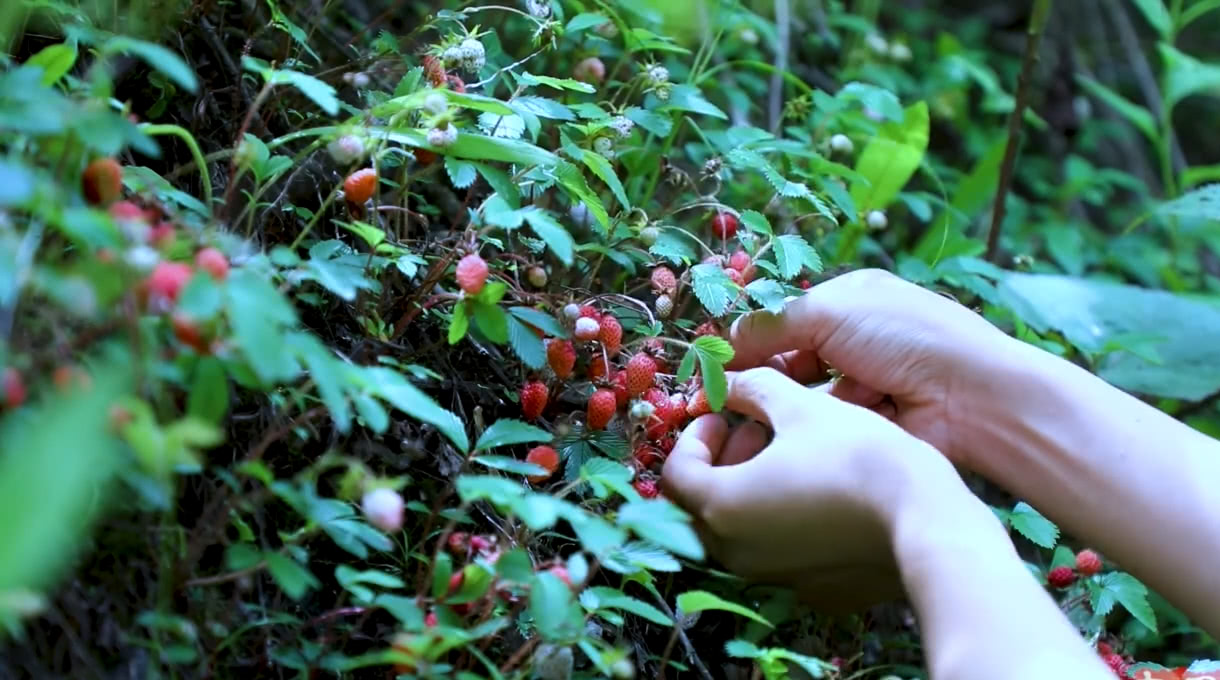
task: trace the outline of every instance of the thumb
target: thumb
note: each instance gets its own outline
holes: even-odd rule
[[[709,414],[696,419],[683,432],[665,462],[662,473],[662,485],[666,496],[696,516],[700,516],[703,509],[715,495],[719,478],[713,466],[728,436],[728,424],[721,415]]]

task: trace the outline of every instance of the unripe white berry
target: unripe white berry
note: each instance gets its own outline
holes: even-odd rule
[[[351,83],[355,88],[360,89],[368,87],[370,83],[370,79],[368,75],[362,72],[357,72],[352,75]]]
[[[527,10],[534,18],[545,19],[551,15],[552,8],[547,0],[526,0]]]
[[[569,303],[563,307],[563,313],[566,318],[572,321],[579,319],[581,314],[581,307],[575,303]]]
[[[658,64],[648,67],[646,74],[651,85],[656,86],[668,82],[669,78],[669,72],[667,68]]]
[[[456,127],[450,124],[443,127],[438,127],[430,129],[427,134],[427,140],[430,145],[437,147],[444,148],[450,146],[455,143],[458,137],[458,131]]]
[[[636,422],[644,422],[648,420],[654,415],[655,411],[654,405],[647,401],[643,400],[635,400],[631,405],[629,412],[630,418]]]
[[[341,136],[328,144],[327,151],[336,164],[345,166],[354,164],[363,158],[366,152],[365,143],[358,137],[350,134]]]
[[[627,657],[616,661],[610,666],[611,677],[615,680],[634,680],[636,671],[633,664]]]
[[[846,154],[852,153],[854,149],[854,145],[851,139],[847,136],[843,134],[835,134],[830,141],[830,147],[835,153]]]
[[[663,319],[669,318],[673,311],[673,302],[671,297],[666,294],[662,294],[655,300],[655,312],[657,317]]]
[[[572,205],[569,210],[569,216],[577,226],[586,227],[590,225],[590,212],[587,206],[584,202],[577,202]]]
[[[615,131],[620,138],[625,138],[629,136],[634,128],[634,122],[625,116],[616,116],[609,122],[609,126]]]
[[[885,229],[888,225],[888,219],[885,213],[879,210],[869,212],[866,219],[867,225],[870,229],[878,230]]]
[[[405,504],[403,498],[396,491],[386,488],[378,488],[369,491],[363,496],[361,504],[363,513],[370,524],[385,532],[395,532],[402,528]]]
[[[434,92],[426,96],[422,107],[431,114],[438,115],[445,112],[448,107],[448,99],[442,94],[438,92]]]
[[[599,154],[609,159],[613,159],[615,154],[614,151],[614,142],[608,137],[603,136],[601,137],[597,137],[594,141],[594,150]]]
[[[532,266],[527,271],[527,278],[531,285],[537,288],[542,288],[546,286],[548,281],[548,276],[546,270],[540,266]]]
[[[482,43],[478,40],[474,38],[467,38],[461,43],[460,48],[463,53],[461,64],[464,69],[468,71],[476,72],[482,69],[485,64],[485,49]]]
[[[889,51],[889,44],[883,36],[873,33],[866,36],[865,43],[867,48],[879,56],[887,56]]]
[[[660,230],[654,226],[648,226],[640,230],[639,239],[647,246],[651,246],[655,244],[659,237]]]
[[[574,335],[578,340],[589,341],[596,339],[600,333],[600,324],[594,319],[587,317],[582,317],[576,320],[574,328]]]
[[[913,56],[911,49],[907,45],[900,43],[894,43],[890,48],[889,54],[892,59],[899,62],[906,62],[911,60]]]

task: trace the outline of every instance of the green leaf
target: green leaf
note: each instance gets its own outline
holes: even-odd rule
[[[528,611],[533,619],[540,635],[547,640],[556,640],[576,636],[583,628],[583,618],[568,586],[556,576],[547,571],[535,575],[530,591]]]
[[[1162,0],[1133,0],[1133,2],[1141,12],[1151,27],[1159,34],[1162,39],[1169,39],[1173,31],[1173,24],[1172,19]]]
[[[293,600],[299,600],[308,590],[322,586],[321,584],[308,569],[290,558],[278,552],[268,552],[264,554],[269,572],[281,590]]]
[[[495,565],[497,573],[503,580],[514,583],[524,583],[530,580],[534,572],[533,566],[528,554],[523,548],[515,548],[502,555]]]
[[[722,362],[721,363],[701,352],[699,354],[700,370],[704,388],[709,404],[713,411],[721,411],[727,398],[727,380]]]
[[[1091,604],[1094,611],[1101,615],[1111,610],[1115,603],[1121,604],[1134,618],[1153,632],[1157,632],[1157,624],[1154,612],[1148,601],[1148,592],[1146,587],[1132,575],[1121,572],[1111,572],[1098,577],[1098,588],[1092,592]]]
[[[569,34],[599,26],[608,21],[605,15],[598,13],[580,13],[573,17],[566,25],[564,29],[565,34]]]
[[[57,83],[76,63],[78,51],[74,43],[62,43],[47,46],[31,57],[24,64],[37,67],[43,69],[42,84],[49,87]]]
[[[471,458],[472,462],[489,468],[522,475],[539,475],[547,472],[542,466],[506,456],[487,455]]]
[[[468,301],[460,301],[453,307],[453,312],[448,331],[447,342],[451,345],[455,344],[464,338],[469,329],[470,320],[467,311]]]
[[[364,274],[368,256],[359,254],[348,245],[336,239],[317,242],[309,251],[310,258],[305,264],[301,276],[303,280],[313,280],[347,302],[354,301],[358,290],[375,288],[376,284]]]
[[[32,198],[35,189],[36,177],[28,168],[20,164],[0,159],[0,206],[15,206],[20,205]],[[89,236],[98,231],[105,229],[104,220],[96,219],[91,214],[88,219],[91,224],[96,225],[95,229],[88,229],[85,234],[68,235],[78,237],[82,241],[87,241]],[[107,235],[106,240],[118,243],[118,237]]]
[[[465,189],[469,187],[474,183],[478,176],[477,168],[474,163],[467,161],[460,160],[450,156],[445,156],[445,168],[454,187],[458,189]]]
[[[773,235],[773,230],[767,219],[762,213],[752,210],[746,210],[740,214],[740,222],[752,231],[769,237]]]
[[[624,210],[630,210],[631,206],[623,186],[608,160],[601,155],[587,149],[582,151],[582,162],[608,186]]]
[[[195,93],[198,89],[198,79],[189,65],[173,51],[159,45],[127,37],[114,37],[107,40],[102,47],[102,52],[108,54],[130,54],[139,58],[152,68],[164,74],[188,92]]]
[[[594,495],[600,499],[608,498],[611,490],[627,498],[633,498],[637,496],[630,484],[633,473],[627,466],[609,459],[600,457],[593,457],[586,461],[580,468],[580,479],[589,482],[593,489]]]
[[[692,267],[692,287],[697,298],[710,315],[717,317],[724,315],[727,311],[735,296],[736,287],[724,272],[723,268],[714,264],[702,264]]]
[[[642,570],[660,572],[675,573],[681,570],[681,565],[670,553],[651,543],[642,541],[630,541],[602,555],[602,565],[609,570],[622,574],[632,574]]]
[[[373,603],[377,606],[386,610],[409,630],[424,629],[424,613],[418,603],[417,598],[382,593],[376,596]]]
[[[902,122],[884,124],[859,155],[855,168],[863,179],[852,183],[850,195],[862,213],[885,208],[898,194],[920,166],[929,141],[929,115],[927,103],[922,101],[907,108]]]
[[[508,340],[511,347],[526,366],[536,370],[543,368],[547,362],[545,345],[542,339],[537,336],[532,329],[515,316],[510,314],[507,318],[508,328]]]
[[[223,364],[215,357],[202,357],[196,365],[195,376],[188,398],[187,409],[188,414],[210,424],[219,424],[229,407],[229,386]]]
[[[1159,215],[1215,221],[1220,221],[1220,183],[1207,185],[1192,191],[1174,200],[1164,203],[1155,210]]]
[[[1013,529],[1035,544],[1048,549],[1053,548],[1058,541],[1059,531],[1056,525],[1042,515],[1030,505],[1024,502],[1018,502],[1009,515],[1009,522]]]
[[[698,353],[693,347],[686,351],[680,364],[676,376],[677,383],[685,383],[693,374]]]
[[[473,163],[476,168],[496,193],[499,198],[510,208],[514,210],[520,208],[520,193],[509,175],[500,168],[484,163]]]
[[[695,560],[701,560],[704,556],[704,549],[690,525],[690,519],[688,515],[669,502],[661,499],[630,501],[620,508],[617,519],[619,525],[632,531],[642,538],[652,542],[680,556]]]
[[[468,564],[462,570],[463,577],[462,584],[457,593],[445,599],[446,603],[453,604],[465,604],[480,599],[488,590],[492,582],[494,575],[489,569],[479,564]]]
[[[823,268],[822,260],[812,246],[801,236],[797,234],[787,234],[777,238],[772,242],[780,277],[788,281],[796,276],[806,267],[816,273],[821,272]]]
[[[339,103],[335,88],[327,83],[307,74],[288,69],[273,69],[265,61],[249,56],[242,56],[242,65],[245,70],[259,73],[268,84],[275,85],[289,85],[295,88],[312,101],[327,114],[332,116],[338,113]]]
[[[1178,50],[1171,45],[1161,42],[1158,46],[1164,64],[1165,76],[1165,87],[1163,95],[1166,101],[1166,108],[1172,110],[1177,103],[1189,96],[1206,92],[1220,96],[1220,66],[1206,63]]]
[[[553,100],[541,97],[531,96],[519,96],[512,99],[507,103],[519,114],[530,114],[538,117],[566,121],[576,120],[575,116],[567,106]]]
[[[588,588],[582,595],[582,601],[595,610],[614,609],[625,611],[662,626],[673,626],[672,620],[657,608],[651,605],[629,596],[617,589],[601,586]]]
[[[456,486],[459,496],[463,502],[468,503],[485,500],[501,508],[511,507],[524,496],[524,491],[519,483],[501,477],[466,474],[459,477]]]
[[[590,84],[572,79],[564,79],[547,76],[534,75],[528,72],[522,72],[519,77],[519,81],[523,84],[532,86],[543,85],[562,90],[570,90],[590,94],[596,91],[595,87]]]
[[[547,431],[518,420],[503,418],[498,420],[481,435],[476,443],[474,450],[478,451],[503,446],[534,442],[550,442],[553,436]]]
[[[573,262],[574,241],[566,229],[547,212],[540,208],[532,207],[523,210],[522,214],[535,233],[565,265],[570,266]]]
[[[734,351],[732,346],[726,339],[716,336],[701,336],[695,340],[692,346],[699,353],[701,357],[706,357],[711,360],[723,364],[729,363],[734,358]]]
[[[757,279],[746,286],[745,290],[762,308],[771,313],[779,313],[786,305],[786,294],[782,285],[770,279]]]
[[[1154,141],[1158,139],[1157,125],[1153,114],[1145,108],[1133,103],[1098,81],[1083,75],[1077,74],[1076,81],[1088,92],[1111,108],[1144,134],[1148,139]]]
[[[661,228],[657,241],[649,248],[649,253],[656,256],[680,265],[693,261],[696,257],[695,243],[692,237],[679,229],[670,227]]]
[[[295,357],[282,351],[285,326],[295,326],[297,321],[295,312],[286,299],[267,279],[250,269],[238,268],[230,272],[225,288],[228,319],[232,325],[234,342],[248,360],[251,368],[263,383],[270,384],[291,379],[297,375],[299,367]]]
[[[371,384],[370,388],[386,401],[406,414],[421,421],[435,426],[463,453],[469,451],[470,445],[463,423],[451,412],[439,406],[433,399],[413,385],[402,375],[386,367],[374,366],[363,369]]]
[[[720,109],[705,99],[701,91],[693,85],[685,84],[674,85],[671,89],[669,99],[657,110],[666,111],[677,110],[709,115],[726,121],[729,117]]]
[[[480,332],[490,340],[498,344],[506,344],[509,338],[508,317],[504,310],[497,305],[480,300],[473,300],[472,309],[475,322]]]
[[[568,330],[552,315],[533,308],[532,307],[513,307],[508,310],[510,314],[524,322],[543,331],[546,335],[561,338],[569,337]]]
[[[655,112],[636,107],[629,107],[623,114],[641,128],[658,137],[667,137],[673,129],[673,122],[669,116],[665,116]]]
[[[676,598],[676,604],[681,613],[686,615],[708,610],[723,611],[739,615],[771,628],[775,628],[773,624],[757,613],[738,604],[725,600],[710,592],[699,590],[684,592]]]
[[[879,114],[887,121],[900,122],[904,119],[904,111],[897,96],[888,90],[874,85],[860,82],[852,82],[845,85],[834,97],[848,102],[853,100],[861,102],[867,109]]]

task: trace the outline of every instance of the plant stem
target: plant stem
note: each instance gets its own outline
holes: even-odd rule
[[[987,241],[985,259],[990,262],[994,262],[998,254],[1001,229],[1006,210],[1006,198],[1011,184],[1025,108],[1026,109],[1034,65],[1039,61],[1038,53],[1044,27],[1052,5],[1052,0],[1036,0],[1031,16],[1027,36],[1027,44],[1018,83],[1014,107],[1009,120],[1008,131],[1008,140],[1000,172],[999,184],[992,213],[992,221]]]
[[[212,204],[213,196],[213,188],[205,158],[197,142],[191,133],[178,125],[164,124],[143,124],[139,127],[144,133],[150,136],[170,135],[179,137],[188,146],[201,178],[203,194],[209,213],[213,208]]]

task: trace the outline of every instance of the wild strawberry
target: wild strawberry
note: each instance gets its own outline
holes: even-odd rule
[[[586,317],[577,318],[574,328],[574,335],[578,340],[585,341],[591,341],[597,338],[600,334],[601,329],[598,321],[592,318]]]
[[[677,278],[673,271],[667,267],[663,266],[657,266],[652,272],[650,278],[651,284],[653,291],[659,294],[668,294],[672,295],[676,290],[677,286]]]
[[[607,377],[610,377],[610,367],[605,357],[599,352],[593,355],[587,367],[587,378],[592,381]]]
[[[1067,588],[1075,582],[1077,577],[1071,567],[1063,566],[1052,568],[1047,576],[1048,583],[1051,587],[1059,589]]]
[[[738,271],[744,273],[745,269],[751,264],[751,257],[745,250],[739,249],[730,256],[728,266],[729,267]]]
[[[456,555],[464,555],[471,543],[471,538],[469,534],[465,532],[451,532],[445,541],[449,550]]]
[[[492,540],[485,536],[481,535],[471,535],[470,540],[471,548],[477,552],[483,553],[491,550],[494,544]]]
[[[712,412],[705,390],[700,387],[692,396],[687,404],[686,411],[687,415],[693,419]]]
[[[0,379],[4,400],[4,406],[9,409],[14,409],[20,407],[25,401],[27,397],[27,391],[21,375],[16,368],[10,366],[5,368]]]
[[[658,388],[650,388],[644,394],[644,399],[654,406],[654,415],[646,431],[646,436],[653,441],[665,436],[670,430],[670,424],[672,417],[670,413],[671,404],[668,395],[662,390]]]
[[[656,440],[654,443],[663,456],[668,456],[672,451],[676,443],[676,436],[672,433],[667,435]]]
[[[573,70],[573,78],[577,80],[596,85],[601,83],[605,77],[606,69],[604,63],[598,57],[589,57],[577,63]]]
[[[713,233],[721,239],[726,240],[733,238],[737,232],[738,226],[738,221],[737,217],[729,213],[719,212],[712,218],[711,223]]]
[[[567,303],[562,309],[563,316],[568,320],[574,322],[582,316],[581,311],[581,306],[574,303]]]
[[[684,395],[676,393],[669,397],[669,426],[671,430],[679,430],[684,426],[689,417],[687,414],[687,401]]]
[[[425,166],[431,165],[433,163],[438,159],[438,155],[434,152],[427,149],[419,148],[413,149],[413,154],[416,160],[420,165]]]
[[[850,154],[854,149],[854,145],[852,141],[847,135],[841,134],[834,134],[830,140],[830,149],[836,153],[843,154]]]
[[[812,282],[807,279],[801,279],[798,284],[801,289],[806,290],[812,287]]]
[[[548,390],[545,384],[539,381],[530,381],[523,386],[520,393],[520,401],[523,415],[526,420],[535,420],[541,415],[547,405],[548,397]]]
[[[527,279],[531,285],[537,288],[544,288],[548,282],[548,275],[545,268],[536,265],[531,267],[527,271]]]
[[[1129,665],[1122,656],[1114,653],[1102,655],[1102,660],[1114,672],[1117,677],[1122,678],[1128,677],[1128,671]]]
[[[587,427],[592,430],[599,430],[604,429],[614,416],[617,409],[617,401],[613,391],[609,389],[599,388],[590,396],[587,406]]]
[[[1105,642],[1098,642],[1096,648],[1097,653],[1103,656],[1114,653],[1113,647],[1109,644]]]
[[[147,237],[148,244],[155,248],[162,248],[171,243],[175,235],[176,231],[174,224],[170,222],[163,221],[158,223],[149,230]]]
[[[562,339],[550,339],[546,346],[548,363],[556,377],[562,380],[566,379],[571,375],[576,361],[576,351],[571,341]]]
[[[146,221],[145,210],[131,201],[124,200],[111,204],[108,211],[113,219],[117,221]]]
[[[108,206],[119,198],[122,188],[122,169],[119,163],[113,158],[100,158],[88,163],[82,174],[82,190],[88,203],[99,206]]]
[[[590,304],[580,306],[579,316],[583,318],[591,318],[600,322],[603,313],[594,306]]]
[[[192,318],[180,313],[174,313],[171,317],[171,325],[173,333],[178,340],[201,354],[206,354],[210,353],[209,343],[204,337],[199,325]]]
[[[627,391],[630,396],[636,396],[642,394],[655,384],[656,365],[654,359],[646,353],[641,352],[636,354],[628,361],[625,371],[627,375],[626,382]]]
[[[632,422],[641,424],[646,423],[653,418],[655,411],[655,407],[650,403],[644,400],[633,400],[628,411],[628,415]]]
[[[457,570],[452,573],[449,580],[447,592],[448,595],[452,595],[458,592],[464,583],[464,570]]]
[[[647,226],[640,230],[639,235],[640,241],[645,245],[650,247],[656,243],[660,235],[660,230],[655,226]]]
[[[709,320],[702,323],[694,329],[696,337],[709,336],[720,336],[722,331],[718,323],[713,320]]]
[[[664,354],[665,343],[659,337],[651,337],[645,339],[641,344],[642,349],[651,355],[655,359],[659,361]]]
[[[715,253],[704,258],[701,263],[709,265],[715,265],[721,267],[725,266],[726,262],[725,258],[722,256]]]
[[[723,271],[730,280],[735,284],[739,286],[744,286],[744,279],[742,273],[735,269],[731,268],[725,268]]]
[[[660,451],[654,446],[644,444],[637,447],[633,453],[633,460],[643,469],[649,469],[653,466],[662,462],[663,457]]]
[[[1076,554],[1075,559],[1076,570],[1083,576],[1090,576],[1096,574],[1102,570],[1102,561],[1096,552],[1086,549]]]
[[[535,464],[546,470],[546,474],[530,475],[527,478],[530,482],[536,484],[544,482],[553,476],[559,465],[559,456],[555,449],[549,446],[543,445],[532,448],[527,454],[526,462]]]
[[[435,628],[438,624],[438,617],[434,611],[429,611],[426,615],[424,619],[425,626],[428,628]]]
[[[475,295],[483,289],[489,274],[489,269],[485,260],[475,252],[465,256],[458,262],[455,272],[455,278],[460,288],[468,295]]]
[[[399,492],[386,488],[376,488],[364,494],[361,503],[361,507],[364,514],[369,523],[385,532],[395,532],[402,528],[405,503]]]
[[[195,263],[197,267],[208,272],[215,280],[224,280],[227,276],[230,266],[227,257],[216,248],[206,247],[197,252],[195,258]]]
[[[668,295],[662,294],[656,298],[654,309],[657,317],[661,319],[666,319],[670,317],[673,312],[674,306],[672,298]]]
[[[346,178],[343,187],[346,200],[357,205],[362,205],[372,197],[376,188],[378,176],[376,171],[371,168],[365,168],[354,172]]]
[[[647,499],[655,498],[660,494],[655,480],[647,478],[637,478],[632,484],[633,488],[639,493],[642,498]]]
[[[155,267],[146,281],[147,288],[150,298],[167,309],[176,302],[181,291],[192,276],[195,270],[189,265],[184,263],[170,262],[160,262]]]
[[[570,588],[573,584],[568,571],[566,567],[562,565],[556,565],[549,568],[547,571],[557,577],[562,582]]]
[[[600,320],[598,337],[608,355],[612,357],[618,354],[621,345],[623,330],[621,325],[617,318],[610,314],[605,314]]]
[[[742,274],[743,283],[748,284],[755,280],[758,274],[758,267],[752,264],[746,267]]]
[[[615,373],[612,378],[613,384],[613,388],[616,398],[616,404],[618,408],[622,408],[626,406],[631,398],[627,388],[627,375],[625,371],[620,371]]]

